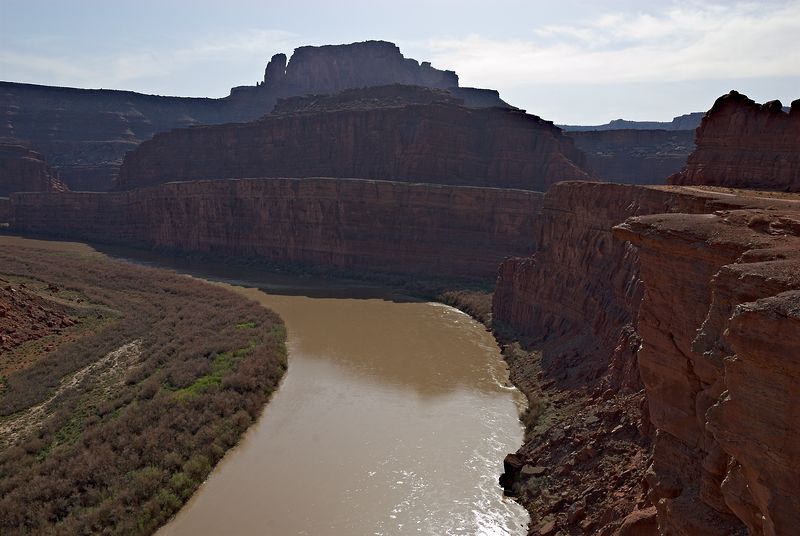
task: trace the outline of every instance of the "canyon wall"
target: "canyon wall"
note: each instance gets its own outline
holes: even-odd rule
[[[694,130],[669,130],[615,129],[613,130],[581,131],[567,132],[567,136],[574,140],[577,148],[585,153],[587,170],[599,179],[610,182],[630,184],[665,184],[668,177],[682,169],[694,147]]]
[[[60,173],[62,180],[73,190],[108,190],[116,177],[124,154],[156,133],[191,125],[250,121],[269,113],[279,98],[310,93],[329,93],[349,88],[398,83],[444,88],[458,85],[458,77],[451,71],[443,71],[404,57],[395,44],[379,41],[343,45],[298,48],[287,65],[285,54],[276,55],[268,65],[264,80],[255,85],[232,88],[230,96],[219,99],[170,97],[115,90],[66,88],[7,82],[0,82],[0,136],[27,145],[44,156]],[[473,102],[479,105],[505,105],[495,93],[476,90],[477,95]]]
[[[646,492],[630,520],[651,519],[651,534],[676,535],[791,534],[800,512],[797,494],[800,419],[796,410],[798,337],[800,326],[800,197],[740,193],[736,195],[688,188],[631,186],[562,182],[546,193],[536,240],[539,249],[530,257],[506,259],[500,268],[493,310],[497,329],[512,328],[523,341],[541,349],[540,374],[545,395],[555,399],[568,393],[566,404],[584,397],[586,413],[613,400],[631,414],[631,404],[641,409],[635,426],[643,439],[640,454],[630,455],[629,472],[648,476],[638,489]],[[551,462],[564,490],[573,488],[575,479],[557,465],[574,463],[567,454],[559,457],[554,429],[567,425],[575,431],[575,421],[552,421],[520,449],[518,456],[535,466]],[[597,447],[607,425],[597,420],[579,433],[585,440],[572,445],[573,453]],[[555,515],[560,527],[577,523],[565,504],[554,499],[537,513]],[[576,496],[589,517],[612,526],[601,505]],[[610,460],[622,447],[618,436],[604,447]],[[616,497],[622,500],[626,493],[618,483]],[[646,456],[652,441],[652,461]]]
[[[13,213],[12,226],[15,231],[218,256],[252,258],[271,263],[303,265],[319,268],[421,275],[432,278],[493,279],[499,262],[506,256],[523,254],[535,248],[533,228],[541,205],[542,194],[528,191],[401,183],[381,181],[312,178],[304,179],[251,179],[174,183],[124,192],[106,193],[14,194],[11,198]]]
[[[618,380],[613,387],[633,392],[640,388],[634,357],[638,342],[635,324],[642,291],[638,275],[638,254],[631,245],[613,238],[611,228],[631,216],[669,212],[707,212],[728,202],[724,196],[675,190],[667,187],[645,187],[599,183],[576,182],[556,184],[545,194],[540,222],[535,240],[539,247],[533,256],[506,259],[500,266],[493,306],[495,322],[506,326],[524,338],[543,343],[545,368],[551,365],[566,373],[573,384],[583,383],[606,371],[612,362],[618,369]]]
[[[723,535],[745,533],[770,536],[792,534],[800,522],[800,498],[797,493],[800,476],[800,414],[797,409],[800,363],[800,200],[752,199],[746,209],[724,210],[702,215],[671,214],[632,218],[615,229],[617,236],[639,246],[641,274],[646,289],[639,313],[638,331],[643,341],[638,356],[640,373],[646,390],[651,420],[656,429],[653,466],[648,481],[662,534]]]
[[[0,224],[6,223],[10,223],[12,214],[10,199],[6,197],[0,197]]]
[[[760,105],[733,90],[728,95],[720,97],[706,115],[697,130],[696,149],[689,158],[685,168],[668,179],[671,184],[690,185],[712,185],[739,188],[752,188],[795,192],[800,190],[800,100],[794,101],[788,114],[777,100]]]
[[[255,122],[179,129],[157,135],[126,156],[120,174],[118,189],[130,189],[169,181],[270,176],[367,178],[460,185],[517,188],[545,191],[553,182],[591,178],[582,168],[584,155],[551,123],[518,110],[496,108],[472,109],[451,102],[399,105],[383,100],[368,108],[341,109],[269,115]]]
[[[66,188],[59,178],[57,173],[44,161],[41,155],[24,146],[12,143],[6,143],[0,142],[0,196],[8,196],[11,192],[28,191],[62,191]]]

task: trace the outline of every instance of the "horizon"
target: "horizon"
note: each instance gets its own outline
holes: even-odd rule
[[[3,81],[91,89],[113,89],[158,95],[221,98],[234,86],[253,85],[262,78],[266,63],[276,52],[290,55],[296,47],[344,44],[369,40],[395,42],[405,57],[458,73],[461,86],[497,89],[504,101],[557,124],[596,125],[619,119],[638,121],[670,121],[673,117],[708,110],[718,97],[734,89],[760,103],[778,99],[786,106],[800,96],[800,54],[791,52],[794,38],[800,31],[800,1],[740,2],[633,2],[625,0],[588,3],[568,0],[554,7],[541,2],[508,1],[488,11],[477,2],[443,1],[428,5],[416,0],[400,8],[383,2],[378,6],[357,1],[331,6],[314,0],[302,11],[286,5],[264,5],[246,0],[232,1],[222,14],[209,0],[192,3],[190,15],[181,1],[145,2],[135,6],[106,5],[96,0],[85,0],[68,6],[44,1],[8,0],[0,27],[0,77]]]

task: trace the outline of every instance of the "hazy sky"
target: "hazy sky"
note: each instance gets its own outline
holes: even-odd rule
[[[683,113],[708,109],[716,97],[734,88],[761,102],[778,98],[787,104],[800,96],[800,0],[751,2],[646,1],[449,1],[316,1],[297,2],[133,0],[0,0],[0,80],[69,86],[126,89],[155,94],[221,97],[233,86],[254,83],[262,78],[266,61],[276,52],[288,52],[303,44],[340,44],[376,38],[396,42],[406,56],[458,72],[463,85],[498,89],[506,101],[557,123],[596,124],[616,118],[666,120]]]

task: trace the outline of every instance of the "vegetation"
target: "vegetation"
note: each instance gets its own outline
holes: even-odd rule
[[[36,345],[36,359],[16,359],[26,365],[3,376],[0,409],[0,534],[150,534],[174,514],[207,476],[214,465],[256,418],[286,369],[285,330],[276,314],[223,288],[164,271],[141,267],[95,255],[88,256],[16,246],[0,249],[0,276],[7,281],[26,281],[26,291],[69,307],[77,326],[49,335],[48,352],[30,340],[12,351],[18,353]],[[12,353],[0,356],[0,365]]]

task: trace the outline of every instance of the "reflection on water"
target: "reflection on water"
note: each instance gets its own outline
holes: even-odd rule
[[[301,296],[269,295],[254,289],[238,290],[275,310],[285,319],[289,332],[289,372],[278,392],[240,446],[228,455],[193,499],[160,534],[176,534],[441,535],[491,535],[524,534],[527,517],[519,505],[503,498],[497,482],[503,456],[521,443],[522,431],[517,419],[517,391],[505,387],[505,370],[493,337],[469,317],[449,307],[419,302],[401,303],[377,299],[310,298]]]
[[[270,275],[252,270],[208,264],[194,265],[151,256],[148,264],[169,264],[181,271],[239,285],[233,288],[281,314],[289,333],[289,371],[258,422],[214,470],[209,479],[160,535],[347,535],[497,535],[524,534],[528,518],[521,506],[504,498],[497,483],[504,455],[522,443],[522,429],[516,414],[522,395],[507,386],[507,372],[493,337],[469,317],[450,307],[405,298],[375,285]]]

